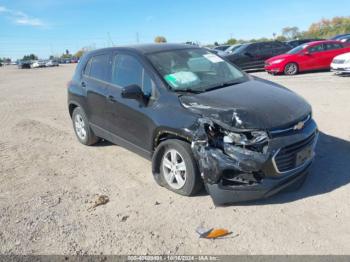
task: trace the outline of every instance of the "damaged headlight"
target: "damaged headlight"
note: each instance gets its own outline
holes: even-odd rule
[[[207,120],[206,122],[202,121],[203,126],[205,131],[208,136],[208,144],[218,148],[224,149],[226,145],[236,146],[246,150],[249,150],[261,153],[266,153],[268,144],[269,137],[267,132],[258,130],[254,130],[250,131],[246,130],[241,130],[233,131],[223,127],[219,124]]]
[[[226,143],[232,143],[238,145],[246,146],[253,145],[259,143],[267,142],[268,136],[268,134],[264,131],[254,131],[247,133],[249,134],[240,133],[236,133],[232,132],[224,131],[225,135],[223,138],[223,142]]]

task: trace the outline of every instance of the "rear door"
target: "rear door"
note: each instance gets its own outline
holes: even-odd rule
[[[261,68],[260,63],[261,65],[261,60],[263,60],[262,55],[260,48],[258,44],[250,44],[243,52],[243,54],[241,54],[241,58],[242,57],[240,62],[239,65],[242,69],[252,69]]]
[[[108,86],[107,107],[108,131],[123,142],[126,147],[132,146],[135,149],[139,149],[139,153],[146,155],[151,148],[154,125],[150,116],[153,110],[154,100],[155,85],[150,73],[145,67],[142,61],[136,56],[129,53],[120,52],[114,54],[112,60],[112,71],[111,82]],[[121,93],[123,88],[130,85],[138,85],[142,89],[145,96],[149,97],[149,101],[145,104],[134,99],[126,99],[121,97]]]
[[[325,46],[324,58],[323,63],[323,67],[326,68],[330,68],[330,65],[334,57],[344,52],[343,47],[344,46],[340,43],[335,43],[329,42],[331,43],[327,43],[323,46]]]
[[[260,43],[259,46],[260,50],[261,58],[259,61],[259,67],[263,68],[264,66],[265,61],[270,58],[276,55],[273,54],[277,53],[279,53],[275,51],[276,47],[276,46],[273,45],[273,43],[268,42],[266,43]]]
[[[105,115],[106,105],[107,87],[106,85],[110,79],[111,71],[111,56],[107,53],[101,53],[103,54],[98,54],[90,58],[84,70],[81,85],[86,90],[87,98],[87,105],[86,112],[88,116],[89,122],[100,127],[105,128],[106,126]]]

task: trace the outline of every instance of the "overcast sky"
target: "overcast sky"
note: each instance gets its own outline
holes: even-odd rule
[[[134,43],[138,41],[142,43],[153,42],[155,35],[164,35],[169,42],[198,41],[203,44],[226,41],[230,37],[243,39],[265,37],[271,37],[274,32],[279,33],[284,26],[297,26],[302,30],[307,29],[310,24],[324,18],[331,18],[335,16],[350,16],[350,0],[325,1],[317,0],[292,0],[288,1],[258,0],[245,1],[223,0],[218,1],[208,0],[86,0],[0,0],[0,57],[21,58],[24,54],[33,53],[44,59],[52,54],[61,54],[67,49],[73,53],[82,47],[89,46],[98,48],[113,45]]]

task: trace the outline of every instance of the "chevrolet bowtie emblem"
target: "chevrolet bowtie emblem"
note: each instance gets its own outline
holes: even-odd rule
[[[304,122],[300,121],[302,122],[298,122],[293,128],[295,130],[301,130],[304,126]]]

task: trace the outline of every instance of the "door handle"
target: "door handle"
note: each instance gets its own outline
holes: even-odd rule
[[[116,100],[114,96],[110,95],[108,95],[107,98],[108,101],[111,102],[116,102]]]

